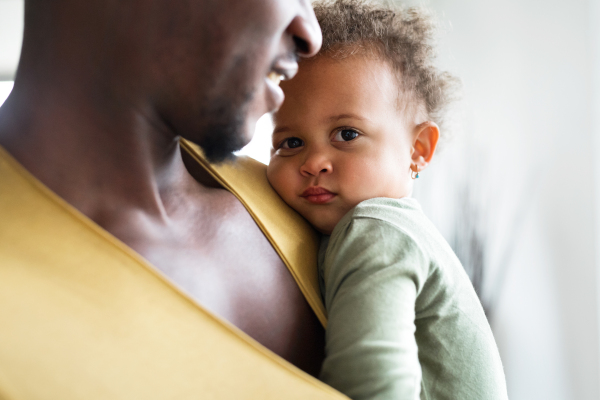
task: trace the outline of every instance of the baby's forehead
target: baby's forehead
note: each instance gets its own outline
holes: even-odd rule
[[[301,60],[297,77],[281,84],[286,97],[282,110],[274,116],[277,122],[279,114],[285,120],[292,115],[289,111],[309,113],[315,112],[314,108],[339,109],[341,115],[343,109],[349,109],[349,113],[373,113],[380,116],[382,111],[403,115],[414,107],[415,97],[404,89],[399,72],[395,70],[392,64],[376,53],[360,49],[346,52],[342,57],[338,52],[333,56],[326,54],[321,54],[313,59]]]
[[[370,53],[356,52],[343,57],[331,57],[327,55],[319,55],[312,59],[307,59],[300,62],[298,76],[304,85],[297,85],[294,89],[298,91],[306,88],[314,90],[316,85],[323,86],[341,91],[345,89],[362,88],[373,88],[385,95],[395,96],[403,91],[399,73],[394,69],[393,65],[380,57]]]

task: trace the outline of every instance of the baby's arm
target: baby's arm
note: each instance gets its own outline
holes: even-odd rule
[[[326,335],[326,356],[320,378],[355,400],[388,399],[419,399],[421,376],[415,333],[415,299],[427,276],[427,261],[412,239],[392,225],[386,222],[368,218],[355,219],[332,236],[328,248],[324,264],[325,300],[328,313],[328,323]]]

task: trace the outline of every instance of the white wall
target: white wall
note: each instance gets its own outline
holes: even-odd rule
[[[13,82],[11,81],[0,81],[0,107],[6,99],[10,93],[13,87]]]
[[[599,316],[598,295],[598,196],[600,164],[596,160],[600,150],[598,126],[600,109],[600,64],[592,51],[600,42],[600,32],[595,26],[600,16],[597,0],[515,0],[493,1],[469,0],[431,0],[424,2],[438,13],[449,29],[442,43],[441,65],[459,75],[464,83],[464,102],[463,135],[422,175],[416,195],[423,202],[427,212],[450,239],[455,233],[453,228],[468,216],[457,207],[461,190],[469,189],[469,212],[474,216],[476,228],[485,233],[487,274],[483,291],[484,301],[492,306],[491,321],[503,357],[511,399],[579,400],[600,398]]]
[[[20,52],[23,24],[23,0],[0,0],[0,81],[13,80]]]

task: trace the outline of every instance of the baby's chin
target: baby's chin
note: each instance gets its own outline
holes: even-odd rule
[[[320,229],[316,227],[314,228],[320,233],[324,235],[331,235],[333,228],[327,229]]]
[[[323,209],[322,208],[317,211],[315,209],[309,210],[304,210],[300,213],[319,233],[326,235],[331,235],[335,227],[349,211],[353,209],[355,205],[349,205],[345,203],[341,205],[339,204]]]
[[[332,232],[339,221],[339,219],[338,219],[334,221],[325,221],[321,219],[317,221],[316,220],[312,220],[309,218],[307,218],[309,222],[317,231],[324,235],[331,235]]]

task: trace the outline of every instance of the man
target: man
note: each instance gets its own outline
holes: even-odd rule
[[[218,162],[249,141],[256,119],[279,106],[284,98],[276,81],[292,78],[297,69],[296,56],[313,56],[320,48],[320,31],[308,0],[162,0],[50,1],[26,0],[24,41],[13,92],[0,110],[0,145],[4,183],[0,183],[0,277],[0,321],[0,397],[13,398],[165,398],[239,398],[241,393],[250,398],[287,398],[310,389],[327,396],[333,394],[290,367],[220,320],[215,322],[198,304],[236,326],[268,349],[311,374],[317,374],[322,356],[323,330],[290,273],[241,203],[230,192],[198,183],[186,169],[179,145],[180,136],[200,145],[209,159]]]

